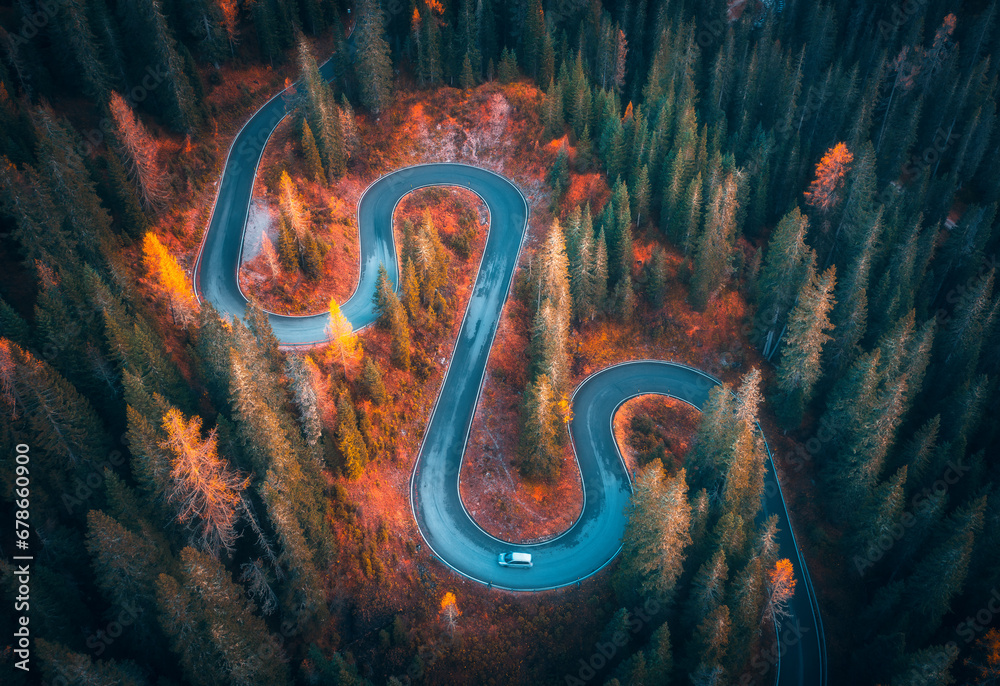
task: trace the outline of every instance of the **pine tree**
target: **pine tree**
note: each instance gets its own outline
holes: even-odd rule
[[[871,497],[891,447],[905,407],[906,379],[903,375],[887,375],[881,350],[877,348],[871,352],[860,356],[833,388],[827,400],[827,409],[823,421],[828,427],[833,427],[836,440],[830,443],[823,471],[832,491],[837,496],[838,510],[846,517],[856,517]]]
[[[648,167],[644,164],[638,172],[631,196],[634,204],[633,212],[636,216],[636,224],[640,227],[644,218],[648,219],[651,196],[651,188],[649,178]]]
[[[27,348],[31,339],[31,334],[29,326],[24,320],[7,302],[0,298],[0,338],[5,338],[22,348]]]
[[[303,102],[305,120],[313,134],[328,181],[332,182],[344,174],[346,167],[347,157],[340,114],[329,86],[319,73],[318,66],[307,41],[302,36],[298,46],[298,56],[304,89]],[[301,236],[300,231],[294,226],[297,235]]]
[[[873,231],[865,245],[858,253],[847,274],[847,278],[838,284],[836,303],[831,312],[831,322],[833,326],[832,339],[824,352],[824,372],[834,379],[838,378],[859,353],[859,344],[867,331],[868,309],[868,300],[867,293],[873,248],[878,237],[878,233]]]
[[[690,676],[693,684],[710,683],[717,683],[724,673],[720,664],[726,654],[730,639],[731,628],[730,611],[728,605],[720,604],[704,617],[695,629],[689,650],[691,655],[697,656],[697,666]]]
[[[193,403],[190,388],[177,366],[167,353],[162,339],[144,318],[129,312],[124,304],[93,274],[89,288],[95,301],[102,303],[104,332],[110,357],[124,377],[125,373],[132,374],[147,394],[158,394],[168,401],[183,409],[189,409]],[[153,421],[158,422],[163,413],[151,415]]]
[[[95,663],[89,654],[74,652],[60,643],[53,643],[39,637],[36,642],[41,673],[46,683],[97,684],[114,684],[118,686],[145,686],[149,683],[143,675],[143,669],[131,661],[99,660]]]
[[[472,90],[476,85],[476,78],[474,74],[470,57],[470,53],[466,52],[463,59],[459,81],[461,88],[467,91]]]
[[[905,465],[894,474],[890,480],[879,485],[870,502],[858,518],[860,526],[853,534],[850,547],[854,555],[855,568],[861,574],[877,557],[869,553],[883,536],[892,536],[892,527],[897,526],[906,504],[905,486],[908,471]]]
[[[395,309],[390,321],[390,358],[393,364],[404,371],[409,371],[410,367],[411,346],[410,341],[410,329],[404,309],[400,307]]]
[[[613,581],[616,591],[623,597],[633,597],[637,594],[655,597],[662,601],[670,601],[682,570],[685,547],[691,543],[689,532],[691,509],[687,499],[686,473],[682,468],[675,477],[667,478],[659,460],[653,460],[642,471],[633,483],[634,494],[626,510],[628,520],[622,543],[622,559]]]
[[[832,254],[837,256],[840,263],[848,263],[865,244],[870,237],[881,232],[882,207],[876,207],[875,199],[877,182],[875,172],[876,154],[870,141],[865,141],[847,178],[848,189],[839,221],[833,236],[827,258]]]
[[[149,229],[149,222],[141,207],[138,191],[133,183],[129,179],[126,169],[115,152],[107,150],[102,157],[103,165],[107,175],[104,197],[113,215],[119,219],[122,230],[129,243],[140,238]]]
[[[361,375],[361,384],[365,394],[375,405],[381,405],[386,401],[387,395],[385,387],[382,380],[382,374],[377,364],[370,358],[366,358],[364,364]]]
[[[354,406],[347,392],[341,394],[337,402],[337,445],[343,459],[342,470],[346,477],[353,480],[358,478],[369,459],[368,451],[357,425],[357,419]]]
[[[422,85],[435,85],[441,82],[442,78],[441,49],[441,38],[437,20],[434,16],[432,8],[425,6],[423,15],[421,19],[421,28],[418,34],[418,74]],[[416,18],[417,8],[413,17]]]
[[[905,598],[918,627],[911,626],[911,631],[924,638],[934,632],[949,609],[952,598],[961,593],[966,577],[976,538],[981,533],[987,497],[983,496],[955,510],[942,527],[942,540],[936,543],[916,565],[906,584]]]
[[[630,322],[633,316],[636,305],[636,300],[631,275],[627,275],[616,284],[613,294],[615,315],[623,322]]]
[[[569,373],[568,339],[572,306],[566,249],[562,230],[557,219],[550,227],[546,242],[539,255],[541,263],[539,273],[539,307],[536,313],[532,334],[533,366],[537,372],[546,374],[557,396],[561,396],[567,389]]]
[[[46,104],[32,111],[31,124],[37,145],[35,150],[36,166],[22,165],[20,172],[5,160],[0,159],[0,199],[7,213],[15,218],[18,227],[14,233],[29,266],[38,260],[66,270],[84,260],[97,267],[105,265],[110,248],[111,218],[101,201],[83,158],[78,152],[83,143],[67,120],[58,118]]]
[[[794,305],[800,289],[810,270],[815,268],[816,255],[806,244],[804,240],[808,229],[808,218],[795,207],[784,217],[773,231],[756,286],[757,314],[757,324],[755,335],[766,357],[770,357],[778,347],[786,327],[788,314]]]
[[[100,104],[107,99],[111,80],[102,59],[100,44],[91,28],[87,13],[86,4],[77,0],[68,0],[53,8],[51,30],[52,48],[65,57],[65,62],[72,64],[74,73],[80,80],[80,85],[84,93]]]
[[[357,60],[355,64],[355,71],[361,87],[361,102],[377,115],[390,105],[392,98],[392,64],[389,46],[385,39],[384,17],[380,3],[375,0],[363,0],[357,7],[358,16],[356,30]]]
[[[559,473],[561,458],[557,443],[558,427],[558,418],[555,410],[556,402],[555,393],[547,375],[543,373],[530,383],[525,391],[522,413],[522,425],[520,455],[520,469],[525,476],[535,479],[552,479]]]
[[[737,574],[731,585],[729,597],[732,624],[731,641],[728,652],[728,663],[741,664],[740,659],[745,659],[758,639],[766,592],[766,574],[765,561],[759,556],[753,556]]]
[[[947,686],[955,682],[951,674],[951,668],[959,652],[951,649],[949,645],[933,645],[906,655],[900,659],[895,676],[889,686],[905,686],[915,683],[919,683],[928,686]]]
[[[704,310],[712,296],[727,280],[730,267],[730,261],[737,230],[736,224],[737,198],[737,183],[734,174],[730,173],[716,186],[705,217],[705,227],[699,239],[695,258],[689,299],[693,307],[699,311]]]
[[[649,640],[646,652],[647,674],[650,684],[668,683],[673,667],[673,658],[670,639],[670,633],[667,623],[663,622],[653,633]]]
[[[76,468],[85,468],[94,461],[105,458],[110,441],[97,415],[88,400],[49,365],[6,339],[0,339],[0,353],[3,396],[7,403],[11,418],[21,418],[25,423],[24,432],[30,439],[30,445],[44,456],[39,466],[45,477],[54,479],[63,488],[53,489],[53,493],[71,493],[68,478]]]
[[[324,248],[318,239],[311,233],[306,233],[301,242],[300,265],[307,278],[312,281],[318,281],[323,275],[323,263]]]
[[[288,276],[294,275],[298,269],[298,247],[296,238],[294,233],[291,229],[283,213],[278,218],[279,223],[278,234],[278,254],[281,267],[283,273]]]
[[[211,556],[188,547],[181,551],[182,568],[178,579],[162,573],[157,580],[157,597],[161,627],[169,639],[186,679],[197,686],[216,684],[267,683],[278,685],[289,684],[290,680],[280,646],[268,631],[264,622],[254,614],[255,607],[246,597],[242,588],[233,582],[228,571]]]
[[[301,147],[304,158],[307,171],[314,181],[319,182],[325,178],[325,174],[316,142],[315,138],[307,120],[303,120],[302,125]]]
[[[684,617],[687,624],[692,627],[696,626],[702,618],[708,615],[725,600],[725,593],[728,576],[728,568],[723,550],[719,549],[714,554],[711,559],[704,562],[698,570],[692,580],[691,587],[684,609]]]
[[[647,682],[648,676],[648,668],[646,658],[644,652],[640,650],[634,653],[628,658],[621,662],[615,672],[622,680],[618,683],[637,684],[642,684]]]
[[[666,279],[666,273],[665,254],[662,248],[657,247],[652,250],[648,270],[646,288],[646,297],[654,309],[659,309],[663,305],[665,293]]]
[[[285,364],[285,371],[289,379],[293,402],[298,412],[303,434],[307,444],[315,447],[319,442],[321,434],[321,424],[317,393],[313,381],[317,371],[315,364],[308,356],[288,355]]]
[[[552,167],[548,175],[548,182],[552,190],[552,201],[551,206],[556,214],[563,195],[569,190],[570,181],[568,157],[565,146],[561,146]]]
[[[126,528],[114,518],[99,510],[90,510],[87,515],[87,530],[86,545],[97,586],[112,606],[114,612],[125,611],[138,618],[142,627],[146,630],[146,622],[152,620],[152,611],[155,607],[156,593],[155,583],[158,575],[166,571],[171,571],[176,564],[165,550],[158,548],[157,543],[148,536]],[[139,522],[130,522],[134,528]]]
[[[521,62],[527,74],[535,79],[536,83],[544,84],[549,81],[539,81],[539,70],[541,65],[543,45],[547,34],[544,13],[541,0],[531,0],[525,12],[523,23],[523,32],[520,37],[519,46]]]
[[[760,508],[764,491],[765,454],[759,438],[755,435],[751,426],[743,425],[736,439],[727,451],[726,458],[728,462],[723,490],[721,507],[724,514],[731,513],[737,518],[748,525],[754,520]],[[749,533],[748,529],[736,535],[740,539],[745,540]],[[731,555],[740,551],[730,550]]]
[[[395,307],[398,302],[388,277],[388,273],[383,263],[379,265],[375,292],[373,296],[374,311],[377,316],[377,325],[383,329],[389,329],[391,318],[395,313]]]
[[[232,322],[234,340],[229,349],[230,370],[229,375],[230,392],[234,429],[231,433],[246,470],[265,476],[256,486],[280,546],[280,555],[276,554],[270,543],[258,531],[258,544],[279,574],[287,578],[281,602],[286,611],[324,614],[323,593],[316,565],[327,565],[336,548],[327,518],[322,514],[324,498],[317,465],[308,455],[294,421],[286,411],[287,395],[277,382],[277,375],[267,371],[268,366],[256,340],[239,319]]]
[[[701,172],[699,170],[691,180],[686,191],[678,204],[678,209],[672,215],[670,227],[668,234],[686,257],[696,248],[696,238],[703,221],[702,190],[704,185]]]
[[[614,188],[611,199],[606,205],[601,217],[601,222],[606,231],[609,266],[609,285],[617,284],[626,274],[630,274],[634,260],[633,246],[631,232],[631,216],[629,196],[626,184],[620,178]]]
[[[279,207],[288,227],[299,242],[303,241],[308,230],[310,219],[308,212],[305,208],[296,185],[284,169],[279,178],[278,191]]]
[[[941,423],[941,415],[937,414],[930,418],[915,432],[910,440],[900,449],[898,454],[902,464],[907,470],[907,477],[906,481],[907,495],[911,495],[917,490],[917,486],[926,482],[936,476],[931,469]]]
[[[276,58],[280,60],[283,47],[277,28],[278,19],[274,10],[274,3],[265,0],[252,3],[250,7],[251,15],[257,37],[258,48],[262,61],[266,60],[273,67]]]
[[[777,385],[781,393],[780,413],[786,426],[797,426],[801,420],[803,411],[812,398],[813,392],[821,373],[820,363],[823,346],[831,337],[824,332],[831,328],[828,316],[835,302],[832,295],[836,283],[835,268],[831,267],[821,274],[816,274],[810,265],[807,276],[799,292],[796,304],[789,315],[788,330],[778,368]]]
[[[574,316],[577,321],[585,321],[593,318],[596,311],[594,300],[594,242],[592,226],[589,217],[589,206],[586,221],[577,230],[577,236],[573,239],[574,246],[569,249],[569,235],[567,239],[569,260],[570,290]]]
[[[509,84],[516,80],[520,74],[518,68],[516,57],[513,51],[505,47],[502,52],[498,72],[498,77],[502,84]]]
[[[945,337],[940,348],[943,365],[947,367],[950,373],[958,373],[961,380],[968,379],[974,369],[980,354],[983,335],[989,328],[988,322],[997,302],[991,300],[996,271],[994,266],[982,277],[977,280],[974,286],[960,302],[944,333]]]
[[[201,117],[195,95],[184,66],[184,61],[180,54],[158,0],[132,0],[118,4],[124,30],[146,59],[137,63],[159,64],[166,76],[164,83],[152,93],[154,100],[161,105],[171,126],[177,131],[191,133],[199,126]]]
[[[420,291],[419,284],[412,259],[406,257],[404,261],[403,270],[403,277],[401,287],[402,296],[401,301],[410,317],[416,317],[420,309]]]
[[[593,269],[591,281],[592,285],[592,292],[591,299],[593,307],[597,312],[603,312],[607,305],[608,267],[608,262],[605,233],[603,227],[599,231],[596,241],[595,256],[593,263]]]
[[[622,182],[621,186],[623,196],[616,204],[616,214],[617,234],[615,244],[609,252],[612,260],[612,265],[617,265],[617,270],[612,270],[612,280],[617,284],[626,278],[631,279],[632,269],[635,259],[631,225],[632,226],[628,195],[626,186]]]
[[[341,132],[346,152],[348,158],[356,152],[361,143],[353,107],[347,98],[345,93],[341,93],[340,105],[339,107]]]
[[[565,124],[563,116],[563,95],[560,83],[554,80],[549,83],[542,107],[542,118],[545,128],[545,135],[549,138],[561,138]],[[556,186],[551,177],[555,175],[550,173],[550,185]],[[567,190],[564,185],[562,191]]]
[[[741,430],[737,412],[737,399],[728,387],[723,385],[711,389],[704,404],[696,438],[687,459],[692,487],[709,486],[720,476],[726,463],[726,459]]]
[[[593,157],[593,150],[590,132],[589,123],[586,123],[577,141],[576,150],[576,163],[577,171],[581,173],[585,173],[591,169]]]
[[[218,68],[219,62],[226,57],[226,48],[230,47],[229,37],[225,23],[227,19],[224,9],[225,4],[216,0],[199,0],[192,2],[186,2],[182,8],[182,13],[189,28],[189,32],[198,39],[199,54]]]

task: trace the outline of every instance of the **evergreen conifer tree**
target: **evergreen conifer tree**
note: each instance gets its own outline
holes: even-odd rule
[[[796,303],[789,316],[788,329],[778,369],[778,387],[782,395],[779,410],[786,426],[796,426],[801,420],[802,413],[809,402],[821,373],[820,362],[823,347],[831,337],[825,332],[831,328],[828,316],[834,304],[833,291],[836,281],[834,266],[821,274],[816,274],[810,265],[808,275],[800,290]]]

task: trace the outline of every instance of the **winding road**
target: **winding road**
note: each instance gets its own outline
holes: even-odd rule
[[[505,178],[488,170],[455,163],[437,163],[403,168],[378,179],[366,190],[358,204],[361,262],[360,278],[354,294],[341,308],[356,330],[374,322],[372,299],[379,264],[385,264],[396,287],[398,271],[391,219],[398,200],[416,188],[428,186],[461,186],[479,194],[490,211],[490,230],[473,290],[411,479],[411,507],[422,536],[438,558],[457,573],[493,587],[518,591],[538,591],[574,584],[604,568],[619,553],[631,483],[613,436],[612,418],[623,401],[640,394],[660,394],[677,398],[699,409],[718,380],[684,364],[660,361],[627,362],[595,373],[579,385],[574,394],[570,432],[583,481],[585,504],[577,521],[562,535],[538,544],[515,545],[490,536],[470,517],[459,495],[460,468],[491,349],[527,227],[529,205],[517,187]],[[237,277],[255,174],[267,140],[290,109],[288,90],[272,98],[245,123],[229,150],[212,215],[194,270],[195,292],[228,316],[243,317],[247,303]],[[778,514],[780,553],[793,561],[798,586],[780,636],[781,656],[759,655],[752,665],[778,665],[778,684],[826,684],[826,655],[821,616],[806,565],[800,554],[768,450],[763,516]],[[292,347],[326,342],[327,313],[299,317],[268,314],[281,345]],[[497,566],[497,553],[510,550],[531,552],[535,566],[528,571]],[[333,76],[330,62],[320,69],[325,78]]]

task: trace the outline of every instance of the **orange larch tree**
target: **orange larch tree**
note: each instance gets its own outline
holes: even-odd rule
[[[789,615],[788,605],[794,593],[796,583],[793,566],[789,559],[781,559],[776,561],[773,568],[768,571],[766,591],[766,600],[763,611],[762,622],[774,621],[780,625],[781,620]]]
[[[844,181],[853,161],[853,156],[845,143],[841,142],[829,149],[817,165],[815,178],[805,193],[807,204],[815,208],[822,213],[827,213],[839,203],[839,193],[844,184]]]
[[[176,324],[179,316],[181,323],[185,324],[191,320],[197,308],[197,302],[186,274],[177,261],[167,250],[153,232],[147,232],[144,237],[142,246],[143,254],[143,263],[150,278],[157,283],[169,300],[173,318]]]
[[[457,606],[457,600],[455,594],[449,590],[443,597],[441,603],[441,613],[448,630],[453,633],[457,626],[457,618],[461,613]]]
[[[250,481],[230,469],[225,460],[219,458],[217,451],[217,436],[214,428],[204,440],[201,435],[202,419],[196,415],[187,420],[179,410],[171,409],[163,417],[162,427],[167,437],[159,446],[169,452],[171,463],[171,484],[166,499],[177,506],[177,520],[191,529],[197,546],[217,556],[222,549],[231,550],[236,537],[235,525],[242,492]]]

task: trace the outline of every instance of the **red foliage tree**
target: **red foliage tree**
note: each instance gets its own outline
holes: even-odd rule
[[[817,165],[815,178],[805,193],[807,204],[815,208],[822,213],[827,213],[839,203],[840,197],[839,193],[843,186],[845,178],[850,169],[854,157],[845,143],[841,142],[830,148]]]

